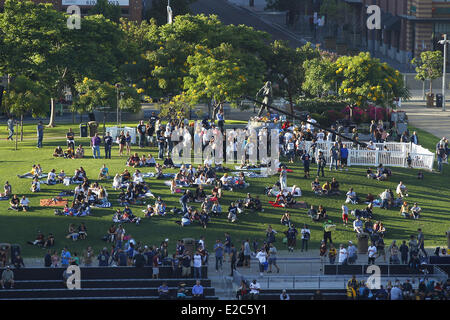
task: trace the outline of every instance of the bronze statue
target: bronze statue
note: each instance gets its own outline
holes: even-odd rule
[[[256,100],[260,95],[261,97],[262,94],[263,98],[262,102],[264,103],[261,107],[258,113],[258,117],[261,117],[262,113],[266,108],[268,112],[270,108],[266,107],[266,105],[270,106],[273,100],[272,90],[272,86],[270,81],[267,81],[264,86],[260,89],[256,95]]]

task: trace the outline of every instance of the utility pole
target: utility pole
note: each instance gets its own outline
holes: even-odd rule
[[[447,39],[447,34],[443,34],[444,40],[439,41],[439,44],[443,44],[444,48],[443,66],[442,85],[442,94],[443,98],[442,105],[442,111],[446,111],[445,104],[445,95],[446,69],[446,63],[447,49],[447,45],[450,41],[448,40]]]
[[[171,7],[170,6],[170,0],[168,0],[167,10],[167,14],[168,24],[172,24],[173,22],[173,12]]]

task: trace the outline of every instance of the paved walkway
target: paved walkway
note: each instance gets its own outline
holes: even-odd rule
[[[407,103],[402,103],[402,110],[406,111],[408,118],[409,124],[413,126],[426,131],[440,138],[445,137],[450,137],[450,103],[446,103],[447,110],[443,112],[441,108],[427,108],[425,103],[415,102]]]

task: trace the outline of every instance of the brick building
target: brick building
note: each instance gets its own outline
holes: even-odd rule
[[[408,63],[413,57],[417,57],[422,51],[435,50],[441,50],[443,47],[436,42],[442,39],[442,34],[446,33],[450,34],[450,1],[446,0],[340,0],[349,4],[350,11],[345,20],[347,22],[356,24],[356,41],[355,45],[363,49],[373,52],[401,63]],[[367,30],[366,23],[368,16],[366,12],[369,5],[378,5],[381,9],[381,30]]]
[[[142,15],[143,9],[142,0],[109,0],[109,2],[119,5],[121,9],[122,17],[130,19],[130,20],[140,22],[142,19]],[[56,9],[66,11],[68,6],[73,5],[77,5],[80,7],[82,15],[86,15],[91,7],[96,4],[97,0],[31,0],[37,3],[52,3]],[[0,0],[0,11],[2,11],[5,0]]]

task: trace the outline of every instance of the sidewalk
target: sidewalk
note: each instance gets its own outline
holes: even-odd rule
[[[444,137],[450,137],[450,103],[446,103],[446,111],[443,112],[441,108],[428,108],[425,106],[425,102],[404,102],[400,108],[407,113],[408,119],[409,124],[413,126],[428,132],[440,138]]]

